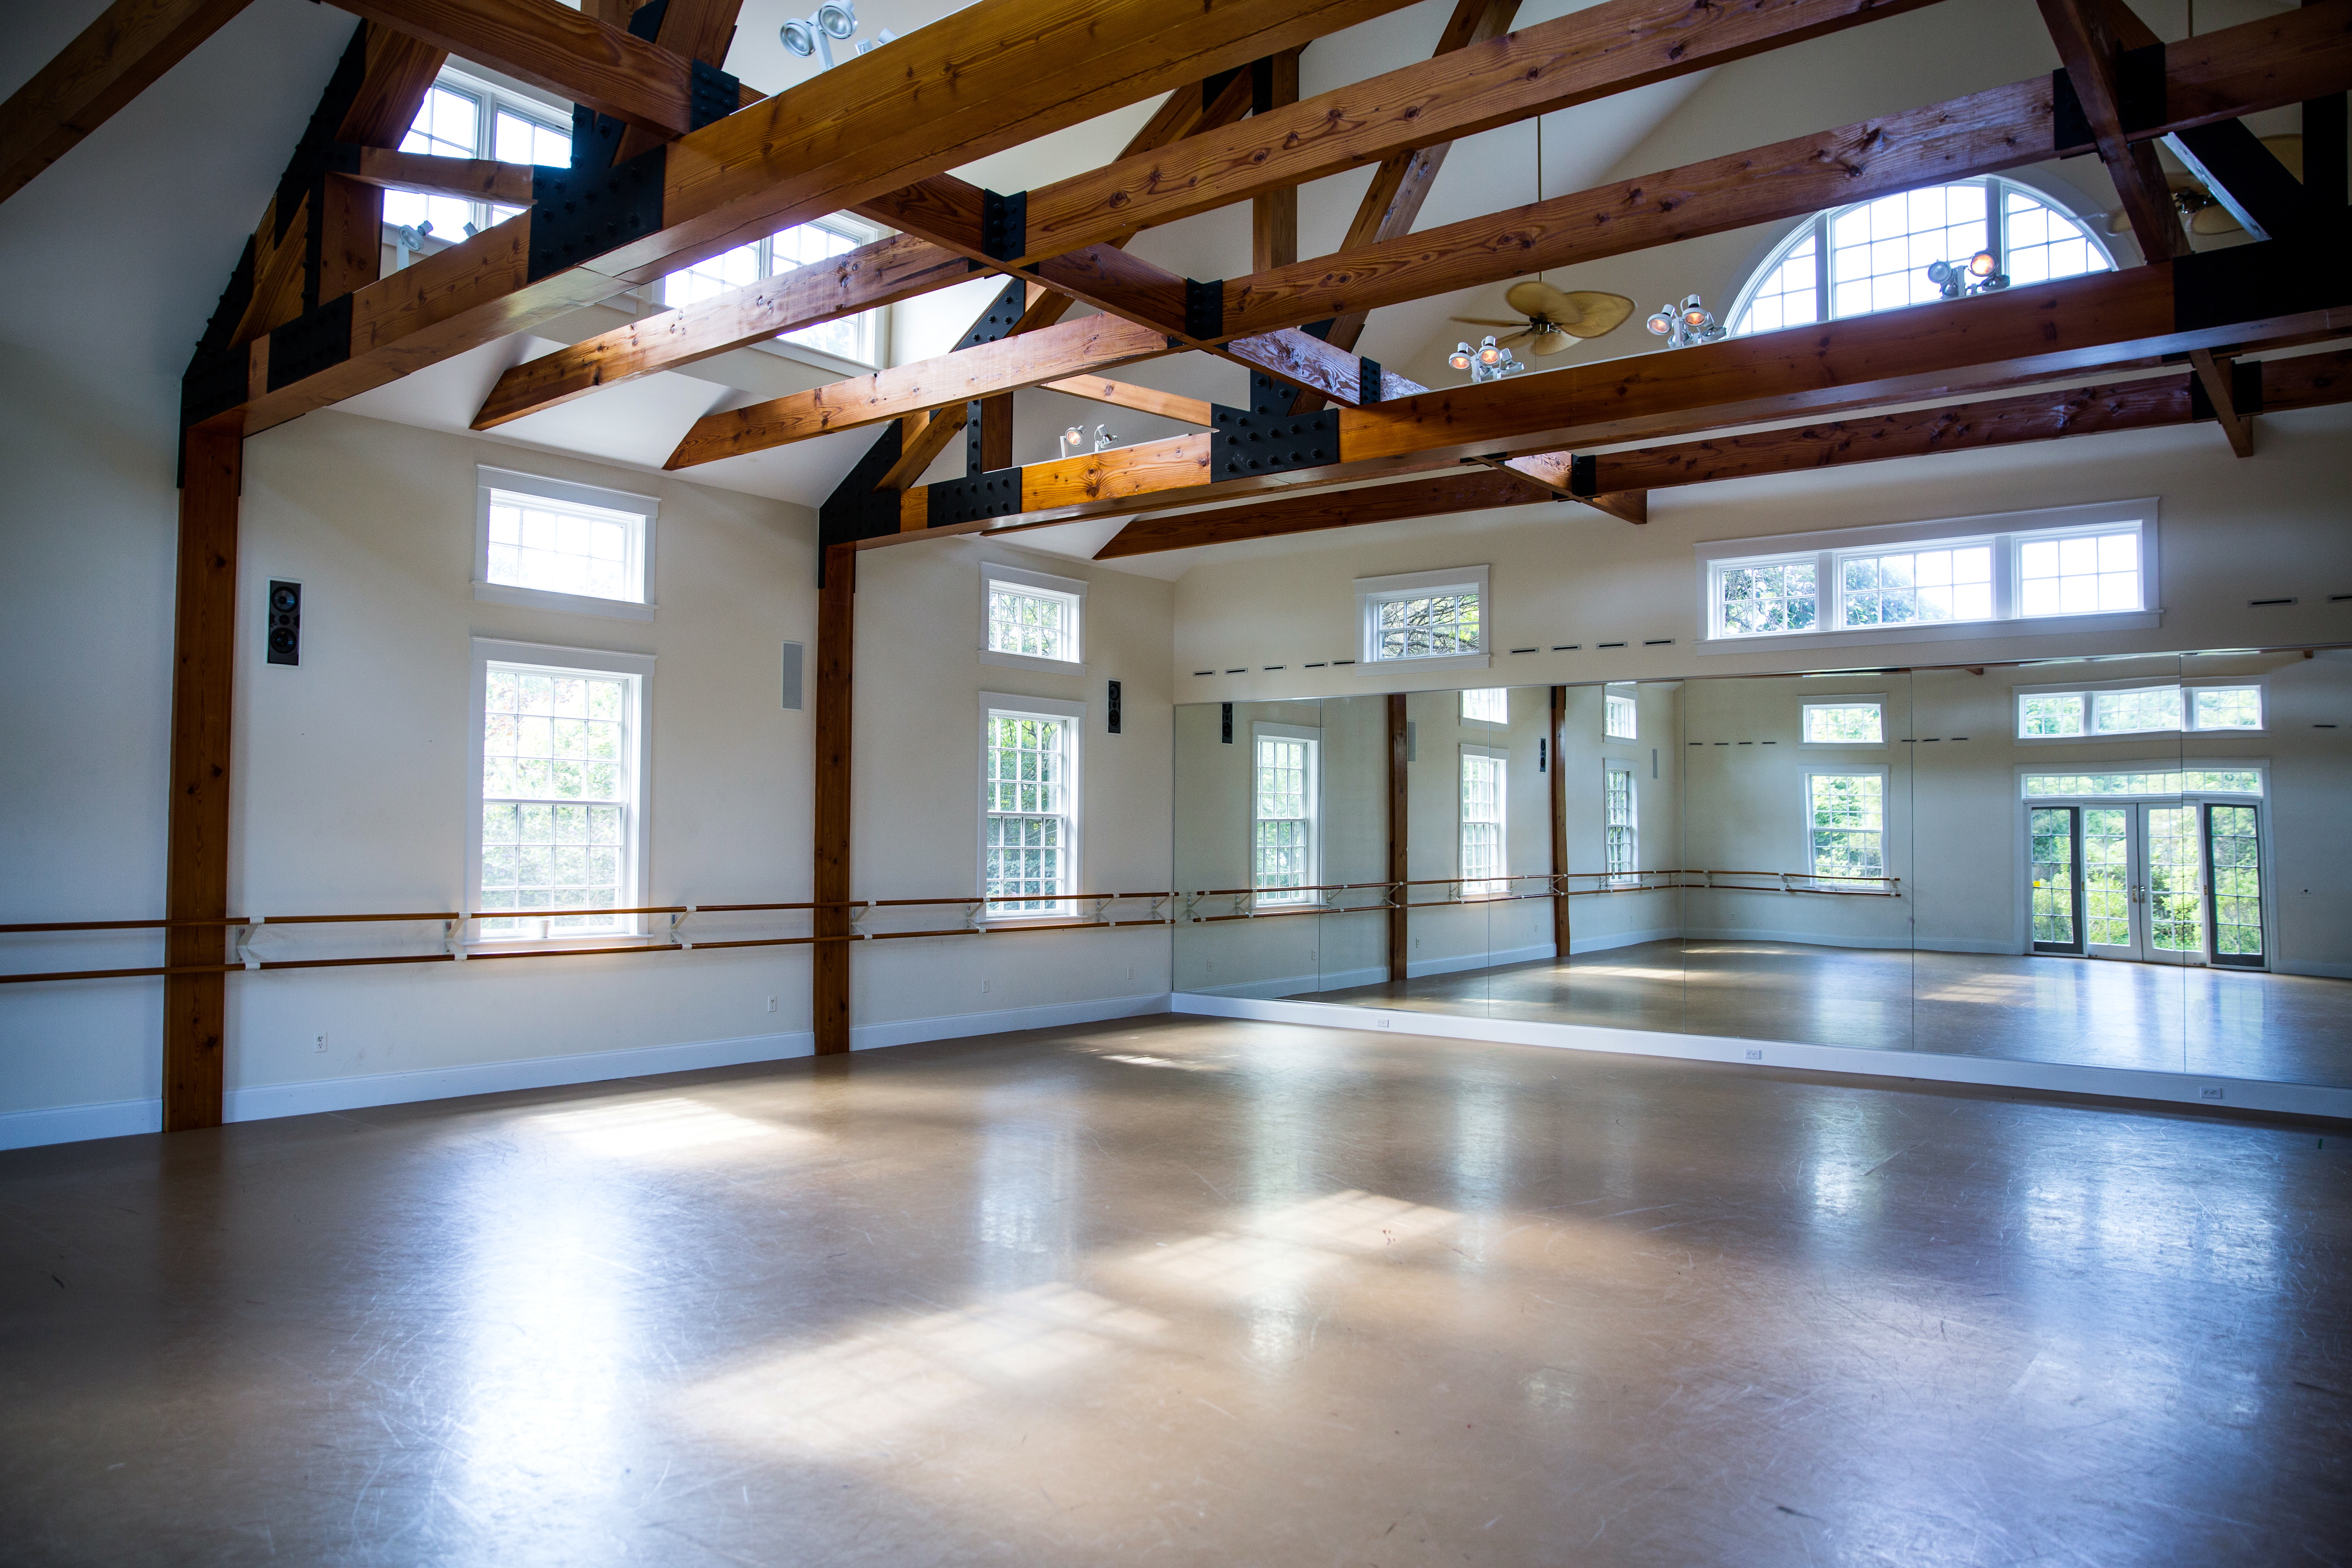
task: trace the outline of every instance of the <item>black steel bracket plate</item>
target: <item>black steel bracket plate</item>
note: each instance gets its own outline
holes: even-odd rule
[[[354,295],[344,295],[269,332],[268,387],[272,392],[349,360],[351,352]]]
[[[527,279],[536,281],[662,229],[666,147],[656,147],[607,171],[535,167],[530,225]]]
[[[1016,466],[962,479],[944,481],[927,486],[927,526],[934,528],[1016,514],[1022,510],[1022,471]]]
[[[1220,482],[1277,471],[1322,466],[1338,460],[1339,421],[1337,412],[1328,408],[1310,415],[1258,412],[1213,405],[1211,483]]]

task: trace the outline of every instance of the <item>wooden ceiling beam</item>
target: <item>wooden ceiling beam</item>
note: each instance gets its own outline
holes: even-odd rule
[[[2156,36],[2119,0],[2037,0],[2081,109],[2094,134],[2102,161],[2115,183],[2145,260],[2155,262],[2186,252],[2186,237],[2153,146],[2128,139],[2122,81],[2123,51],[2157,43]]]
[[[1625,503],[1654,489],[1811,471],[1848,465],[2126,431],[2185,426],[2198,420],[2189,374],[2179,374],[1831,421],[1599,455],[1588,460],[1586,482],[1600,488],[1585,503],[1622,515]],[[1436,517],[1550,499],[1529,485],[1487,498],[1456,474],[1366,489],[1333,490],[1213,510],[1138,519],[1095,553],[1097,560],[1404,519]],[[2271,413],[2352,402],[2352,351],[2262,361],[2262,407]]]
[[[2218,356],[2209,349],[2192,350],[2189,357],[2192,369],[2216,419],[2237,458],[2245,458],[2254,455],[2252,416],[2237,408],[2231,371],[2235,363],[2226,356]]]
[[[798,222],[867,203],[937,169],[1000,150],[1391,10],[1407,0],[1255,0],[1172,9],[1157,0],[981,0],[929,26],[677,139],[661,149],[659,217],[623,242],[567,267],[551,249],[533,267],[530,228],[547,215],[534,211],[405,268],[355,295],[347,357],[286,377],[248,407],[250,428],[263,430],[470,348]],[[484,17],[551,11],[602,49],[613,30],[546,0],[482,0],[478,10],[448,0],[381,0],[467,24],[468,57],[509,69]],[[203,405],[215,405],[225,382],[214,366],[191,372]],[[311,333],[310,364],[328,359]],[[590,101],[579,82],[566,95]]]
[[[742,0],[667,0],[653,41],[660,48],[723,70]],[[624,163],[669,138],[644,127],[632,125],[624,132],[614,156],[614,164]]]
[[[0,104],[0,200],[5,200],[65,154],[244,9],[249,0],[116,0],[71,43]]]
[[[1509,472],[1482,467],[1391,485],[1279,499],[1208,511],[1137,519],[1095,552],[1094,560],[1114,560],[1149,553],[1401,520],[1419,519],[1550,501],[1555,499],[1548,489]]]
[[[1023,264],[1370,163],[1412,150],[1736,60],[1931,4],[1932,0],[1780,0],[1769,5],[1695,7],[1685,0],[1602,0],[1601,4],[1271,111],[1158,152],[1123,160],[1026,192],[1026,239],[1012,262]]]
[[[1265,489],[1323,486],[1483,459],[1658,438],[2021,384],[2086,373],[2100,374],[2203,347],[2243,353],[2315,341],[2352,331],[2352,279],[2318,246],[2273,241],[2112,273],[2097,274],[1917,309],[1833,321],[1336,411],[1333,460],[1211,484],[1213,437],[1184,437],[1024,468],[1021,512],[953,531],[987,531],[1223,500]]]
[[[673,470],[900,417],[905,415],[1045,384],[1108,363],[1127,363],[1167,354],[1171,346],[1162,333],[1115,317],[1092,316],[977,346],[698,419],[664,466]]]
[[[641,376],[676,369],[814,324],[857,314],[969,279],[973,268],[964,258],[903,234],[688,305],[657,312],[507,370],[488,395],[471,426],[483,431]]]
[[[1450,141],[1390,155],[1378,165],[1339,247],[1342,253],[1401,237],[1411,233],[1451,147]],[[1455,8],[1442,31],[1433,58],[1507,33],[1520,0],[1456,0]],[[1360,309],[1338,315],[1324,338],[1339,349],[1355,350],[1370,313]],[[1297,412],[1310,412],[1322,402],[1309,394],[1297,404]],[[1260,266],[1252,270],[1260,275],[1273,269]]]
[[[1213,423],[1212,405],[1207,400],[1186,397],[1095,375],[1091,375],[1045,383],[1044,388],[1087,400],[1156,415],[1206,427]]]
[[[1252,272],[1294,264],[1298,256],[1298,212],[1297,185],[1286,185],[1261,192],[1252,198]],[[1252,67],[1255,79],[1255,112],[1263,114],[1297,104],[1300,89],[1298,52],[1291,49],[1257,62]]]
[[[338,174],[374,186],[496,203],[502,205],[528,207],[532,200],[532,165],[398,152],[390,148],[343,145],[337,148]]]
[[[2094,149],[2061,142],[2053,114],[2051,79],[2044,77],[1729,154],[1304,261],[1294,267],[1224,282],[1223,328],[1239,334],[1330,318],[1733,229],[1791,218],[1867,197],[2020,167]],[[2168,47],[2165,117],[2133,132],[2144,140],[2296,101],[2337,82],[2352,86],[2352,2],[2331,2]]]
[[[551,0],[334,0],[340,7],[441,49],[496,68],[604,114],[667,137],[680,136],[692,128],[690,58]]]

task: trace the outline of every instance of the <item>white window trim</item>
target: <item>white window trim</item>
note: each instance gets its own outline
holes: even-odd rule
[[[2162,758],[2102,759],[2087,763],[2015,763],[2012,768],[2013,794],[2027,804],[2092,805],[2151,802],[2200,801],[2231,804],[2270,801],[2272,760],[2266,757],[2185,757],[2177,753]],[[2192,771],[2248,771],[2259,774],[2263,786],[2258,794],[2200,789],[2166,795],[2097,794],[2094,795],[2029,795],[2023,783],[2029,776],[2056,773],[2176,773]]]
[[[1508,748],[1467,742],[1459,742],[1454,793],[1456,814],[1456,883],[1465,901],[1507,897],[1511,886],[1508,875],[1509,763],[1510,753]],[[1472,877],[1462,863],[1462,830],[1468,823],[1461,815],[1461,760],[1473,756],[1500,763],[1497,782],[1497,857],[1501,874],[1494,878]],[[1469,889],[1472,883],[1497,883],[1497,891],[1473,894]]]
[[[624,847],[621,908],[644,904],[649,882],[650,831],[651,686],[656,656],[475,637],[471,641],[467,851],[465,900],[467,942],[507,950],[573,947],[587,942],[601,943],[647,942],[645,917],[626,917],[621,932],[545,939],[478,935],[475,924],[481,881],[485,712],[488,667],[493,663],[553,672],[590,671],[632,679],[632,808],[629,814],[629,843]]]
[[[1490,591],[1491,567],[1482,565],[1428,572],[1361,578],[1354,581],[1360,626],[1358,675],[1375,676],[1403,668],[1420,670],[1492,667],[1493,606]],[[1377,607],[1383,602],[1444,592],[1475,592],[1480,603],[1480,644],[1474,653],[1381,658],[1378,655]]]
[[[1617,742],[1639,743],[1638,682],[1610,682],[1603,685],[1601,710],[1602,726],[1601,740],[1603,745]],[[1612,698],[1620,698],[1634,703],[1635,717],[1634,734],[1616,735],[1608,729],[1610,702]]]
[[[982,664],[1083,676],[1088,668],[1085,660],[1087,639],[1085,625],[1088,583],[1085,580],[1066,578],[1001,562],[982,562],[980,574],[978,658]],[[987,645],[990,601],[993,586],[1000,583],[1066,596],[1074,601],[1071,639],[1078,657],[1072,659],[1054,659],[991,649]]]
[[[1802,749],[1820,751],[1885,750],[1888,744],[1885,693],[1854,693],[1829,695],[1801,700],[1799,742]],[[1814,742],[1809,738],[1808,712],[1814,708],[1836,708],[1860,706],[1866,704],[1878,708],[1881,739],[1875,742]]]
[[[1601,825],[1602,837],[1603,880],[1610,887],[1639,887],[1642,873],[1640,869],[1639,774],[1636,763],[1633,759],[1604,757]],[[1628,781],[1629,829],[1633,835],[1634,868],[1624,873],[1608,869],[1608,834],[1612,826],[1608,819],[1608,774],[1613,772],[1625,774]]]
[[[1775,647],[1841,647],[1921,641],[2011,638],[2151,628],[2161,625],[2158,498],[2139,498],[2090,505],[1805,533],[1697,542],[1698,654],[1710,655]],[[1726,636],[1720,628],[1718,574],[1728,567],[1815,558],[1819,615],[1842,601],[1835,567],[1841,558],[1923,543],[1993,546],[1995,616],[1991,619]],[[2137,610],[2028,617],[2018,613],[2018,536],[2108,531],[2137,523],[2139,531],[2139,568],[2143,607]]]
[[[2014,744],[2032,747],[2127,742],[2146,743],[2153,737],[2177,735],[2184,739],[2225,736],[2269,736],[2271,702],[2265,676],[2177,678],[2151,677],[2103,681],[2084,681],[2012,687],[2010,728]],[[2092,730],[2093,699],[2097,693],[2177,688],[2181,695],[2178,726],[2171,729],[2101,732]],[[2193,710],[2189,694],[2200,689],[2240,689],[2248,688],[2259,690],[2263,721],[2262,727],[2188,728]],[[2018,733],[2024,700],[2031,696],[2081,695],[2083,732],[2074,735],[2032,736]],[[2091,771],[2125,771],[2105,763]]]
[[[1835,876],[1816,871],[1813,863],[1813,799],[1811,786],[1814,778],[1874,775],[1881,781],[1881,880],[1891,877],[1893,835],[1892,817],[1893,799],[1889,767],[1885,764],[1836,765],[1825,760],[1804,767],[1800,773],[1801,805],[1801,847],[1807,878]]]
[[[976,887],[980,909],[977,920],[982,925],[1026,925],[1075,923],[1083,918],[1075,896],[1083,891],[1085,821],[1082,794],[1084,776],[1083,752],[1087,713],[1086,702],[984,690],[977,693],[980,723],[975,769],[976,846]],[[987,760],[989,721],[995,717],[1027,717],[1066,721],[1069,740],[1067,799],[1069,829],[1066,861],[1071,895],[1061,900],[1066,907],[1057,913],[1013,912],[991,914],[987,897]],[[1049,661],[1032,661],[1061,668],[1069,668]]]
[[[1303,742],[1308,745],[1305,787],[1306,821],[1307,825],[1307,884],[1320,884],[1323,827],[1319,808],[1321,728],[1253,721],[1251,727],[1250,768],[1250,818],[1252,829],[1248,877],[1256,907],[1274,909],[1313,907],[1322,899],[1321,893],[1289,894],[1277,889],[1273,897],[1255,886],[1255,825],[1263,819],[1257,814],[1257,742],[1263,738]]]
[[[654,621],[657,608],[655,595],[656,537],[659,503],[656,498],[478,464],[477,510],[472,594],[477,601],[641,621]],[[493,490],[636,515],[641,520],[633,536],[628,578],[639,585],[642,600],[614,599],[490,583],[488,579],[489,513]]]

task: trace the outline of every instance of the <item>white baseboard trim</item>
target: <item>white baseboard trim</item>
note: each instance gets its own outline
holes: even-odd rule
[[[1384,983],[1389,975],[1385,964],[1323,974],[1310,973],[1220,986],[1204,987],[1197,994],[1266,999],[1295,995],[1306,993],[1339,990]]]
[[[158,1098],[50,1108],[0,1113],[0,1151],[161,1131],[163,1101]]]
[[[1408,979],[1485,969],[1553,958],[1557,952],[1553,943],[1546,942],[1519,948],[1466,954],[1452,958],[1409,962],[1407,971]]]
[[[2020,955],[2015,942],[1970,939],[1918,940],[1908,943],[1879,938],[1750,928],[1688,928],[1678,933],[1683,941],[1766,942],[1791,945],[1880,951],[1890,952],[1927,952],[1981,954]]]
[[[2352,963],[2315,962],[2273,961],[2270,967],[2273,973],[2311,977],[2344,979],[2352,980]]]
[[[809,1056],[814,1047],[812,1033],[797,1031],[730,1039],[647,1047],[344,1078],[230,1089],[225,1094],[224,1121],[236,1122],[527,1089],[552,1088]]]
[[[1047,1005],[853,1026],[850,1033],[853,1051],[991,1034],[1057,1027],[1169,1012],[1169,992],[1082,1002]]]
[[[1794,1043],[1357,1007],[1328,1003],[1270,1001],[1178,993],[1171,998],[1171,1011],[1178,1014],[1248,1019],[1749,1066],[1760,1065],[1891,1078],[2104,1096],[2161,1102],[2352,1119],[2352,1089],[2158,1071]]]

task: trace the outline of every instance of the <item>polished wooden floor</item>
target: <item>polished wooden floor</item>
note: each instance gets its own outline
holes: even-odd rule
[[[2352,1126],[2269,1124],[1755,1069],[1261,1024],[1163,1018],[553,1092],[322,1116],[0,1155],[0,1559],[11,1564],[2284,1564],[2346,1562],[2352,1532]]]
[[[2157,963],[1825,947],[1766,941],[1662,941],[1576,956],[1566,965],[1549,960],[1298,995],[1296,1000],[1891,1050],[1908,1050],[2352,1087],[2352,981]]]

